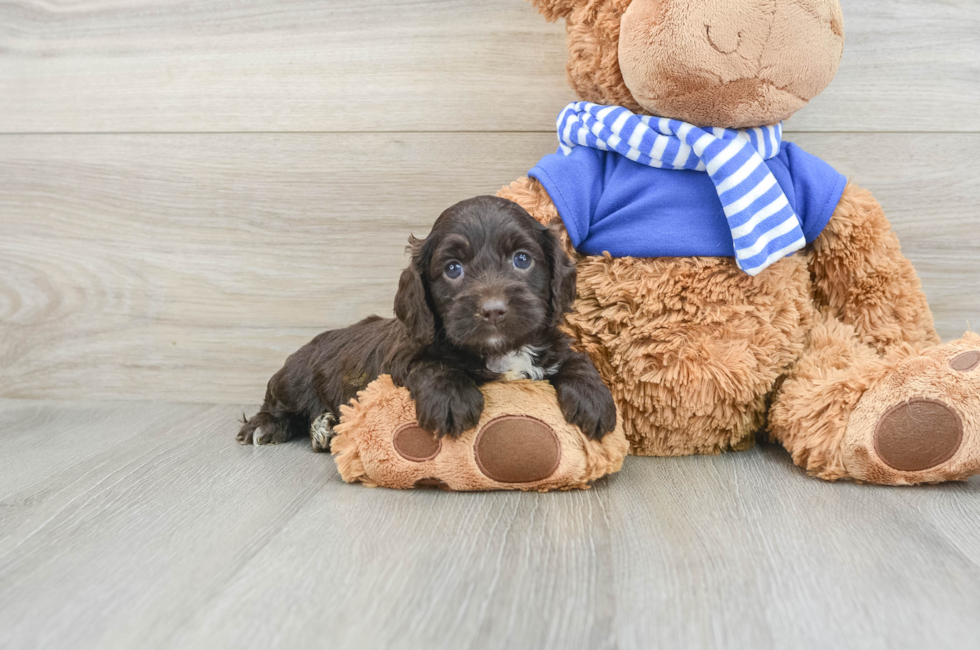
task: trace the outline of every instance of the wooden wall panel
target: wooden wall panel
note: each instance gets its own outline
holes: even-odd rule
[[[0,133],[57,132],[420,131],[551,131],[558,111],[572,96],[563,76],[566,50],[563,24],[546,24],[524,0],[345,0],[244,0],[237,2],[174,0],[99,0],[95,2],[18,0],[0,4]],[[840,72],[831,87],[788,125],[798,131],[980,131],[980,4],[973,0],[843,0],[848,38]]]
[[[0,135],[0,397],[156,397],[176,400],[249,402],[259,400],[264,382],[290,352],[322,329],[345,325],[374,312],[388,315],[408,233],[423,234],[441,210],[456,201],[478,193],[493,193],[555,148],[551,134],[449,134]],[[874,191],[890,215],[906,251],[919,268],[944,337],[959,336],[971,322],[980,324],[980,300],[973,291],[980,266],[977,221],[980,181],[965,173],[980,145],[980,135],[799,134],[793,139]],[[943,165],[923,166],[921,160],[943,160]]]

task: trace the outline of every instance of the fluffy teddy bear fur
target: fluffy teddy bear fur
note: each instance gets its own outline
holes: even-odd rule
[[[750,447],[760,429],[785,446],[797,465],[826,480],[848,479],[885,484],[928,483],[961,479],[980,469],[980,372],[953,360],[980,348],[980,338],[972,335],[942,346],[916,271],[902,254],[897,237],[872,193],[850,182],[825,230],[812,245],[754,277],[742,273],[730,258],[619,258],[577,255],[565,233],[563,244],[578,266],[577,302],[564,327],[594,362],[616,399],[634,455],[707,454]],[[745,126],[767,124],[785,118],[786,102],[770,102],[763,90],[741,104],[732,79],[715,69],[719,92],[715,105],[706,109],[692,96],[646,92],[656,80],[626,82],[620,67],[620,31],[631,0],[533,0],[547,19],[566,18],[569,48],[568,79],[583,101],[621,105],[639,113],[667,115],[707,126]],[[787,35],[779,30],[811,29],[820,35],[795,41],[797,49],[815,51],[779,59],[758,68],[757,75],[781,76],[772,66],[784,65],[802,104],[828,84],[839,58],[844,31],[837,0],[774,0],[775,13],[759,9],[757,23],[744,29],[769,29],[768,38],[784,49]],[[959,443],[948,442],[952,455],[931,468],[911,470],[892,467],[901,462],[877,453],[896,440],[924,458],[934,442],[918,430],[896,429],[888,414],[927,398],[943,405],[932,410],[961,426]],[[740,4],[735,0],[632,0],[646,12],[658,12],[668,32],[667,45],[683,42],[692,23],[670,26],[668,19],[683,10],[719,12]],[[540,221],[562,227],[558,212],[544,188],[534,179],[520,178],[498,193],[520,204]],[[802,5],[810,22],[780,22],[781,7],[794,17]],[[666,57],[669,50],[663,42],[649,46],[650,58]],[[654,59],[647,68],[661,70],[668,64]],[[629,87],[644,86],[642,103]]]

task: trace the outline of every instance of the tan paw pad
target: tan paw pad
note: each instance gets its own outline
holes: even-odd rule
[[[950,368],[959,372],[969,372],[977,368],[980,363],[980,351],[971,350],[962,353],[950,360],[949,364]]]
[[[450,491],[451,489],[446,482],[438,478],[432,477],[420,479],[414,482],[413,487],[420,489],[437,489],[443,491]]]
[[[875,427],[874,440],[875,450],[880,459],[891,468],[902,471],[923,471],[937,466],[951,459],[960,448],[963,438],[963,425],[961,417],[947,405],[936,399],[914,398],[891,407],[881,418]]]
[[[392,444],[396,452],[405,459],[414,462],[423,462],[435,458],[441,450],[442,445],[441,440],[431,433],[420,427],[415,423],[411,423],[398,428],[393,435]]]
[[[477,465],[482,473],[493,480],[503,483],[529,483],[543,480],[553,475],[558,468],[561,460],[561,448],[559,440],[553,429],[541,421],[527,416],[501,416],[487,423],[478,433],[474,448]]]

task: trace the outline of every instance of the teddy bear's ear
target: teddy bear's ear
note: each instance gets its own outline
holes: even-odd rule
[[[541,15],[542,15],[549,21],[555,21],[569,16],[577,4],[581,4],[585,0],[531,0],[533,5]]]

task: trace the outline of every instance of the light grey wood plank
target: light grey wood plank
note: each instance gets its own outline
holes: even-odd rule
[[[544,22],[524,0],[497,0],[475,3],[464,0],[370,0],[357,3],[315,0],[220,2],[190,3],[165,0],[113,0],[56,7],[30,0],[4,4],[0,9],[0,73],[0,132],[267,131],[541,130],[573,96],[564,79],[565,42],[563,26]]]
[[[232,3],[137,0],[52,4],[38,0],[16,0],[0,7],[0,132],[347,131],[459,130],[551,131],[555,115],[572,96],[564,77],[566,46],[563,25],[546,23],[522,0],[463,1],[377,0],[356,3],[291,0],[270,5],[259,0]],[[980,49],[980,6],[972,0],[859,0],[844,0],[847,44],[839,75],[829,89],[792,121],[789,128],[806,131],[980,131],[980,70],[975,53]]]
[[[3,442],[3,453],[0,457],[0,497],[10,506],[5,496],[16,488],[35,487],[37,492],[48,491],[63,471],[80,464],[94,465],[99,457],[116,446],[173,423],[179,415],[185,425],[187,419],[200,417],[209,407],[205,405],[186,405],[178,408],[171,404],[148,404],[138,405],[123,403],[115,405],[81,403],[55,404],[41,400],[4,400],[0,413],[0,432]],[[73,444],[74,439],[86,440],[84,445]],[[0,525],[0,530],[9,531]]]
[[[0,547],[0,647],[37,648],[91,647],[96,648],[160,647],[193,612],[213,597],[240,568],[336,471],[329,456],[314,454],[302,443],[284,447],[275,454],[241,446],[234,440],[236,408],[228,406],[169,405],[169,418],[162,417],[159,403],[79,408],[44,405],[56,411],[50,422],[38,417],[38,406],[22,404],[2,408],[9,428],[0,433],[0,442],[15,434],[31,436],[39,443],[52,434],[52,424],[68,419],[72,436],[57,442],[79,459],[41,482],[33,472],[2,497],[3,537]],[[89,451],[92,437],[129,437],[123,442],[92,456]],[[53,464],[63,451],[49,451]],[[5,457],[17,464],[23,454]]]
[[[91,490],[117,480],[120,475],[120,464],[125,455],[159,452],[160,439],[180,439],[203,418],[211,407],[204,405],[178,405],[159,403],[120,404],[116,405],[78,403],[63,405],[42,401],[26,400],[19,403],[6,401],[0,412],[0,440],[3,446],[0,466],[0,556],[23,544],[30,544],[33,532],[42,527],[68,504],[87,497]],[[159,442],[147,443],[155,435]]]
[[[323,329],[344,326],[374,312],[389,316],[398,274],[406,260],[403,250],[409,233],[424,234],[437,215],[451,203],[477,193],[490,193],[523,173],[555,145],[548,134],[324,134],[284,135],[0,136],[0,339],[0,396],[73,399],[86,397],[245,402],[259,401],[267,380],[289,353]],[[874,191],[890,215],[908,256],[918,266],[944,338],[957,337],[980,318],[980,301],[972,290],[980,268],[980,232],[975,228],[980,182],[966,173],[980,144],[979,135],[797,134],[796,141]]]
[[[974,132],[980,130],[980,115],[975,108],[980,100],[980,4],[972,0],[919,0],[896,2],[885,0],[841,0],[845,21],[845,49],[837,76],[828,88],[788,122],[787,130],[813,131]]]
[[[678,647],[848,647],[852,648],[941,647],[976,643],[969,621],[977,569],[976,557],[948,544],[930,520],[898,500],[895,489],[845,483],[831,484],[804,476],[780,447],[767,445],[744,454],[670,459],[633,459],[617,480],[631,487],[621,498],[610,498],[611,520],[625,522],[612,536],[629,540],[616,545],[617,591],[637,609],[617,617],[625,647],[646,648],[650,638],[662,639],[664,627],[679,635],[666,645]],[[980,493],[975,479],[966,484],[923,489],[924,500],[958,500],[964,509],[980,508]],[[634,548],[662,535],[671,542],[639,560]],[[745,617],[758,617],[746,625]],[[657,589],[667,583],[674,589]],[[637,617],[635,611],[651,612]]]
[[[775,445],[714,457],[628,459],[623,471],[586,492],[548,494],[400,492],[343,485],[328,458],[297,442],[274,448],[241,448],[233,440],[235,408],[171,405],[172,421],[163,419],[165,405],[35,405],[0,401],[0,444],[12,435],[42,438],[61,422],[73,422],[75,435],[61,441],[64,448],[84,455],[92,433],[103,432],[122,441],[141,409],[150,414],[147,431],[63,470],[45,484],[25,479],[0,501],[2,511],[13,498],[20,504],[3,524],[29,519],[0,550],[0,645],[7,647],[176,647],[607,648],[693,647],[714,648],[869,648],[976,647],[975,613],[980,605],[979,482],[905,489],[827,483],[804,476]],[[20,448],[10,459],[15,464],[27,450]]]

